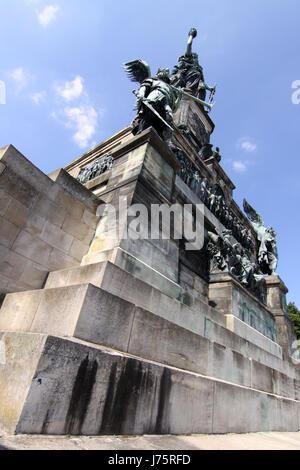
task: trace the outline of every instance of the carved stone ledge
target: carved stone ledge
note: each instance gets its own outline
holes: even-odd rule
[[[226,316],[230,315],[235,317],[247,324],[272,341],[281,345],[279,330],[276,319],[272,311],[238,282],[228,273],[223,273],[210,274],[209,293],[209,301]]]

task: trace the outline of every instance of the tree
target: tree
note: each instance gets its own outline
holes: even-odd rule
[[[290,319],[292,320],[297,338],[300,339],[300,312],[297,307],[296,307],[294,302],[290,302],[287,307],[287,311]]]

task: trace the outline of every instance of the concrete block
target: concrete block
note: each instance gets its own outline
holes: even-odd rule
[[[295,432],[299,431],[298,413],[299,407],[299,401],[298,403],[292,400],[282,399],[277,401],[277,410],[278,415],[276,425],[273,420],[273,429],[275,426],[277,431],[285,431],[289,428],[290,432]]]
[[[34,236],[23,230],[19,234],[14,243],[12,248],[15,252],[20,254],[29,259],[39,264],[47,266],[48,264],[48,260],[52,251],[52,247],[47,243],[39,238]]]
[[[59,228],[51,223],[52,222],[47,221],[40,236],[40,238],[46,242],[53,247],[65,252],[69,250],[73,241],[73,237],[63,231],[58,229]]]
[[[29,285],[31,289],[41,289],[48,274],[48,272],[44,267],[30,261],[28,261],[28,263],[23,272],[20,278],[20,281],[25,283]]]
[[[35,236],[40,235],[42,232],[46,222],[46,219],[33,212],[29,215],[27,219],[24,227],[25,231]]]
[[[6,167],[1,161],[0,164],[0,177],[4,171]]]
[[[128,352],[134,355],[138,355],[145,358],[174,366],[183,369],[206,374],[207,372],[207,360],[208,356],[207,345],[208,341],[206,339],[194,334],[187,330],[141,309],[137,308],[133,322],[129,345]]]
[[[25,283],[24,283],[19,280],[20,281],[15,281],[10,278],[6,277],[5,276],[0,274],[0,276],[1,294],[5,294],[13,292],[29,290],[31,287]]]
[[[0,189],[4,190],[7,193],[12,197],[20,202],[28,208],[32,208],[36,201],[38,197],[38,191],[25,179],[23,174],[22,176],[18,175],[7,166],[4,177],[0,179]]]
[[[5,214],[5,218],[10,221],[15,225],[19,227],[24,227],[25,224],[29,214],[29,208],[25,206],[20,202],[13,198],[12,198],[9,203],[7,208],[6,209]]]
[[[0,330],[7,331],[15,331],[19,332],[26,331],[30,331],[32,324],[42,297],[42,291],[28,291],[26,292],[20,292],[6,295],[0,311]]]
[[[9,278],[19,280],[30,262],[28,259],[16,253],[9,251],[4,259],[0,263],[0,269],[1,273]]]
[[[211,367],[208,375],[230,382],[246,386],[250,386],[251,380],[251,364],[250,360],[239,353],[231,350],[220,344],[216,343],[211,343],[210,361]]]
[[[2,263],[5,259],[7,255],[9,252],[9,248],[0,244],[0,263]]]
[[[150,267],[164,276],[177,283],[178,281],[178,249],[177,242],[166,240],[141,240],[143,239],[133,240],[129,238],[126,240],[121,240],[120,247],[123,251],[129,254]]]
[[[9,248],[12,246],[16,239],[20,231],[20,228],[6,219],[6,218],[0,216],[0,244],[1,244]]]
[[[299,401],[300,399],[300,381],[296,379],[294,381],[295,398],[295,399]]]
[[[41,195],[37,201],[34,207],[34,211],[40,216],[45,219],[49,221],[56,226],[61,227],[67,215],[67,209],[55,203],[46,197]]]
[[[291,398],[295,399],[296,397],[294,380],[293,378],[288,376],[284,373],[279,373],[279,395],[284,397]]]
[[[233,315],[225,315],[226,319],[226,327],[230,330],[234,332],[241,337],[265,350],[278,357],[282,357],[282,349],[279,344],[274,342],[262,334],[261,333]]]
[[[61,189],[60,189],[57,196],[55,200],[55,203],[63,207],[67,210],[67,213],[72,215],[75,219],[81,220],[84,210],[84,205],[78,202],[72,198],[71,194]]]
[[[93,348],[79,342],[72,342],[58,338],[48,337],[28,393],[26,402],[16,427],[16,433],[45,434],[94,435],[125,434],[129,435],[170,433],[174,434],[189,433],[192,428],[196,432],[211,433],[213,385],[211,381],[173,369],[166,368],[133,357],[123,356],[116,352],[105,351],[100,348]]]
[[[49,271],[54,271],[62,269],[70,268],[74,266],[78,266],[79,262],[77,259],[69,255],[58,249],[50,247],[50,253],[47,261],[47,265],[49,269]]]
[[[1,339],[5,344],[5,364],[0,364],[0,425],[9,433],[14,433],[24,406],[27,396],[43,350],[46,339],[43,335],[20,335],[13,333],[0,333]]]
[[[268,367],[253,360],[252,363],[252,380],[251,387],[257,389],[267,392],[272,393],[276,393],[277,389],[276,388],[276,375],[274,370]]]
[[[70,285],[75,285],[88,282],[96,286],[100,287],[102,283],[103,271],[107,265],[104,263],[95,263],[97,264],[92,264],[76,267],[69,269],[57,271],[49,273],[49,274],[45,288],[51,288],[62,287]]]
[[[81,184],[68,173],[63,169],[59,169],[54,176],[53,174],[53,179],[62,190],[55,200],[64,201],[63,192],[67,193],[71,196],[71,200],[78,201],[78,216],[81,210],[79,209],[81,205],[95,213],[98,207],[102,202],[102,201]],[[72,215],[74,216],[74,211]],[[80,215],[79,219],[82,217]]]
[[[214,398],[213,429],[213,434],[222,434],[234,432],[238,433],[266,431],[274,430],[274,422],[276,422],[276,400],[275,396],[268,395],[249,389],[242,387],[234,387],[223,382],[215,381]]]
[[[61,336],[73,336],[88,288],[88,285],[82,285],[80,286],[75,286],[58,289],[52,289],[41,291],[41,299],[29,331],[39,333],[46,333]]]
[[[171,297],[179,299],[181,295],[181,289],[179,285],[173,281],[164,276],[149,266],[128,253],[123,250],[118,249],[116,257],[115,262],[119,267],[132,274],[136,277],[148,283],[154,287],[160,290]]]
[[[90,285],[86,293],[79,318],[75,329],[74,336],[81,339],[97,344],[101,344],[118,349],[122,351],[127,351],[132,328],[132,325],[135,312],[135,306],[119,298],[100,289]]]
[[[50,273],[47,281],[46,288],[61,287],[65,285],[74,285],[89,282],[132,303],[137,306],[188,330],[199,335],[204,336],[212,342],[216,342],[228,350],[233,350],[233,354],[226,351],[226,365],[219,368],[219,373],[226,372],[228,380],[240,380],[239,363],[239,353],[246,358],[253,359],[267,366],[281,371],[283,367],[286,374],[293,376],[293,370],[288,368],[288,364],[282,364],[282,354],[275,356],[218,324],[219,320],[218,311],[209,307],[201,301],[197,302],[190,308],[133,276],[112,263],[98,263],[91,265],[81,266],[66,270]],[[241,383],[249,383],[244,381],[249,375],[249,368],[247,363],[244,377]],[[233,375],[229,373],[236,359],[235,369],[237,374]],[[207,332],[205,326],[208,320],[210,321],[209,336],[205,336]],[[221,313],[221,318],[225,317]]]
[[[298,415],[299,403],[203,376],[168,367],[104,348],[78,341],[42,335],[6,333],[5,338],[8,363],[0,368],[0,422],[7,430],[21,434],[76,435],[120,435],[161,434],[226,433],[244,433],[262,431],[299,431]],[[21,377],[21,381],[16,381],[15,377]]]
[[[82,259],[87,252],[88,250],[88,245],[76,239],[75,238],[68,252],[69,255],[74,258],[80,262],[82,261]]]
[[[51,198],[55,197],[57,193],[57,188],[48,177],[28,160],[13,146],[9,145],[2,156],[0,157],[2,162],[7,166],[7,170],[5,176],[7,178],[9,172],[14,173],[15,177],[14,176],[15,181],[16,191],[23,191],[27,185],[27,191],[31,185],[31,189],[37,193],[42,193]],[[19,201],[26,205],[25,200],[28,201],[31,195],[29,190],[26,199],[26,193],[24,199],[16,197]],[[19,178],[23,181],[21,182],[16,180]],[[22,184],[24,184],[24,188],[22,188]]]
[[[88,232],[89,228],[89,226],[84,223],[79,221],[71,216],[67,216],[67,217],[62,227],[63,231],[69,234],[75,238],[79,240],[84,240]]]
[[[146,178],[151,180],[152,185],[160,191],[163,195],[169,199],[171,198],[173,186],[174,170],[162,157],[153,147],[149,145],[146,150],[146,157],[144,160],[143,168],[141,173],[142,177]]]
[[[0,189],[0,216],[4,215],[9,204],[12,199],[12,198],[4,189]]]

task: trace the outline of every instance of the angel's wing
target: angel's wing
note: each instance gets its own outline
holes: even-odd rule
[[[148,63],[142,60],[136,60],[129,62],[125,63],[123,67],[126,72],[131,80],[131,81],[140,83],[140,84],[146,79],[151,77],[151,72]]]
[[[248,217],[250,221],[258,227],[264,227],[264,222],[262,218],[250,204],[244,198],[243,207],[244,205],[244,210]]]

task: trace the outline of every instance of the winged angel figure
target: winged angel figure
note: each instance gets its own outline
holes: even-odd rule
[[[173,115],[178,108],[182,97],[182,91],[172,86],[170,78],[170,71],[166,68],[159,68],[156,77],[151,77],[151,72],[148,63],[142,60],[134,60],[123,65],[131,80],[140,84],[139,90],[134,92],[137,98],[136,108],[138,113],[132,124],[132,131],[135,136],[152,125],[164,140],[168,140],[172,132]]]
[[[264,222],[262,218],[250,204],[244,199],[244,209],[257,235],[258,240],[260,244],[258,254],[258,260],[261,270],[265,274],[275,274],[277,268],[278,262],[278,254],[276,240],[276,233],[273,227],[265,228]]]

